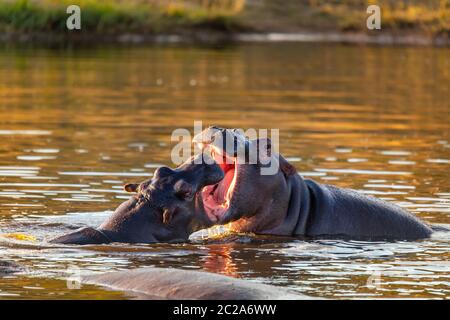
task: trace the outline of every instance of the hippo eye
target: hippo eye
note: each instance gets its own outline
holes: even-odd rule
[[[192,198],[192,193],[187,191],[180,191],[175,193],[177,194],[176,195],[179,199],[184,200],[188,200]]]

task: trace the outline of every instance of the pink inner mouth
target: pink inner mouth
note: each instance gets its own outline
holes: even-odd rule
[[[224,173],[224,177],[218,184],[214,185],[207,186],[202,189],[202,196],[204,209],[211,221],[215,222],[218,221],[229,207],[231,199],[234,189],[236,181],[237,175],[236,165],[236,161],[232,164],[228,164],[224,163],[219,165]]]

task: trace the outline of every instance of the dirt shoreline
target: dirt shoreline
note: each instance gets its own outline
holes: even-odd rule
[[[0,43],[7,44],[28,44],[37,45],[74,44],[107,44],[128,45],[151,44],[202,44],[243,43],[256,42],[263,43],[286,42],[338,43],[368,45],[431,46],[450,47],[450,38],[446,36],[430,36],[414,33],[396,33],[387,31],[376,34],[370,34],[359,32],[302,31],[298,32],[237,32],[205,31],[197,32],[189,32],[166,34],[145,34],[127,33],[114,35],[86,34],[82,33],[64,34],[32,33],[34,34],[11,33],[0,35]]]

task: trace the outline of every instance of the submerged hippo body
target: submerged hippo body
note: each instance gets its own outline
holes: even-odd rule
[[[259,300],[300,299],[312,299],[309,297],[301,294],[289,289],[269,285],[253,283],[254,282],[229,277],[222,275],[201,271],[170,269],[147,267],[138,269],[124,271],[110,272],[98,275],[87,276],[83,277],[82,281],[89,284],[104,286],[114,290],[124,291],[139,299],[175,299],[226,300]]]
[[[266,139],[263,150],[260,150],[261,140],[247,140],[239,131],[212,127],[193,138],[193,142],[198,144],[204,149],[209,149],[218,163],[223,159],[227,159],[229,163],[220,165],[226,177],[231,178],[220,181],[218,189],[224,189],[225,198],[215,192],[206,206],[207,213],[221,224],[229,223],[233,231],[290,236],[321,237],[340,237],[364,239],[417,239],[429,237],[433,230],[410,213],[391,203],[347,189],[338,188],[333,186],[320,184],[312,180],[302,178],[290,164],[281,155],[270,152],[270,139]],[[234,139],[235,142],[227,145],[242,146],[250,151],[253,143],[257,147],[259,154],[270,158],[270,162],[247,163],[248,154],[243,162],[238,160],[236,152],[230,152],[225,146],[226,139]],[[277,163],[275,174],[261,175],[261,168]]]
[[[315,237],[348,237],[358,239],[417,239],[429,237],[433,231],[426,225],[414,216],[394,204],[370,196],[366,196],[353,190],[338,188],[334,186],[320,184],[312,180],[304,179],[299,175],[288,177],[286,183],[289,194],[289,205],[280,224],[272,228],[256,231],[267,234]],[[240,230],[252,229],[252,224],[237,221],[232,228]]]

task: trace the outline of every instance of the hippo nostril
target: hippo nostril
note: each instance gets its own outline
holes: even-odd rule
[[[173,173],[173,170],[168,167],[164,166],[159,168],[154,172],[154,176],[157,177],[162,177],[170,175]]]

